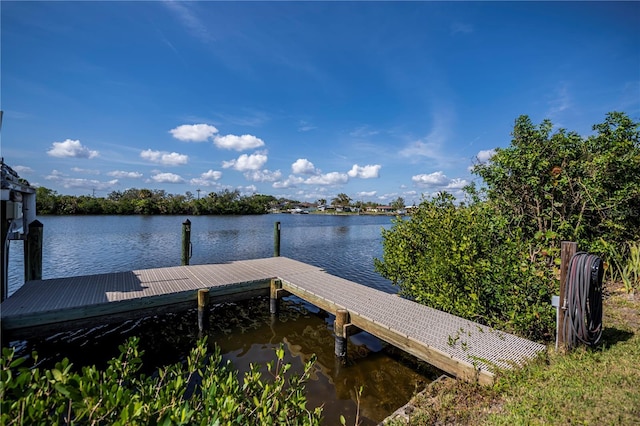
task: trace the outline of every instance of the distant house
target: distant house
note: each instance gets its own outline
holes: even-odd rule
[[[382,213],[392,213],[396,210],[393,207],[384,205],[386,206],[376,206],[375,211],[375,212]]]

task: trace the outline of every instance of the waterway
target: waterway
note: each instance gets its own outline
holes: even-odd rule
[[[274,358],[274,349],[284,342],[286,349],[286,361],[292,363],[294,371],[301,371],[305,362],[315,353],[317,358],[311,379],[307,385],[307,396],[311,407],[322,405],[326,425],[338,424],[342,414],[353,425],[359,400],[361,425],[375,424],[408,401],[412,394],[438,375],[436,370],[396,350],[366,332],[350,337],[347,365],[336,363],[333,353],[333,317],[296,297],[288,297],[283,302],[280,316],[274,321],[269,314],[267,298],[213,307],[208,341],[220,347],[225,359],[230,359],[240,372],[247,371],[250,363],[265,363]],[[274,222],[281,222],[281,255],[324,268],[329,273],[390,293],[398,291],[392,284],[374,271],[373,259],[382,257],[381,230],[392,227],[391,218],[382,216],[293,215],[281,214],[256,216],[191,216],[192,265],[268,257],[273,255]],[[166,216],[44,216],[37,218],[44,224],[43,279],[180,265],[182,223],[188,217]],[[118,352],[117,347],[129,336],[141,336],[141,346],[146,352],[144,361],[150,369],[184,360],[197,338],[196,311],[159,316],[19,343],[24,354],[36,349],[42,358],[53,360],[66,355],[77,365],[103,364]],[[23,283],[22,244],[18,241],[10,243],[9,292],[13,292]],[[359,399],[356,392],[362,385],[362,394]]]

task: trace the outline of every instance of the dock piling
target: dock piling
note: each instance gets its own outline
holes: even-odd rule
[[[28,225],[29,227],[26,240],[24,243],[24,282],[34,280],[42,280],[43,244],[43,225],[39,220],[35,220]]]
[[[181,262],[182,266],[189,265],[189,261],[191,257],[192,252],[191,248],[190,234],[191,236],[191,223],[189,219],[186,219],[182,224],[182,247]]]
[[[345,360],[347,355],[347,343],[348,337],[345,325],[349,324],[349,312],[345,309],[337,309],[334,323],[335,345],[335,355],[342,360]]]
[[[208,309],[209,301],[209,289],[198,289],[198,324],[199,336],[200,338],[205,334],[209,327],[209,313]]]
[[[281,223],[278,221],[274,223],[274,257],[279,257],[280,255],[280,249],[281,227]]]
[[[282,287],[282,282],[277,279],[272,279],[270,287],[270,311],[271,315],[277,315],[279,310],[279,291]]]

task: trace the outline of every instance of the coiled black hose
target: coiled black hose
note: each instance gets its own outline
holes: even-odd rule
[[[576,346],[580,341],[590,346],[595,346],[600,340],[602,333],[602,289],[603,267],[602,260],[597,256],[583,252],[578,252],[571,258],[568,269],[565,284],[564,300],[562,308],[565,312],[564,321],[562,325],[562,331],[566,347],[570,349]]]

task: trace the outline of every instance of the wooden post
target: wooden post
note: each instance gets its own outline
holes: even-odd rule
[[[5,300],[8,296],[8,278],[9,256],[10,242],[7,237],[9,226],[9,221],[5,219],[5,214],[7,201],[3,200],[1,202],[2,219],[0,217],[1,229],[1,235],[2,241],[0,241],[1,247],[1,269],[0,273],[2,282],[0,288],[0,302]]]
[[[568,273],[569,264],[572,257],[577,251],[577,243],[573,242],[563,241],[561,243],[561,254],[560,277],[559,306],[557,320],[557,330],[556,349],[565,349],[564,334],[563,330],[566,306],[565,284]]]
[[[24,243],[24,277],[25,281],[38,280],[42,279],[43,244],[43,225],[39,220],[35,220],[29,224],[27,239]]]
[[[198,323],[199,337],[201,338],[205,334],[209,327],[209,314],[208,310],[209,300],[209,289],[198,289]]]
[[[281,228],[281,224],[279,221],[274,223],[274,257],[279,257],[280,255],[280,244]]]
[[[277,279],[272,279],[270,289],[270,313],[277,316],[279,309],[278,291],[282,288],[282,282]]]
[[[191,243],[190,239],[191,229],[191,223],[189,219],[186,219],[182,225],[182,247],[181,264],[184,266],[189,265],[189,261],[191,257]]]
[[[349,323],[349,312],[345,309],[338,309],[335,318],[334,323],[335,345],[335,355],[342,360],[346,359],[347,353],[347,343],[348,337],[345,331],[345,325]]]

